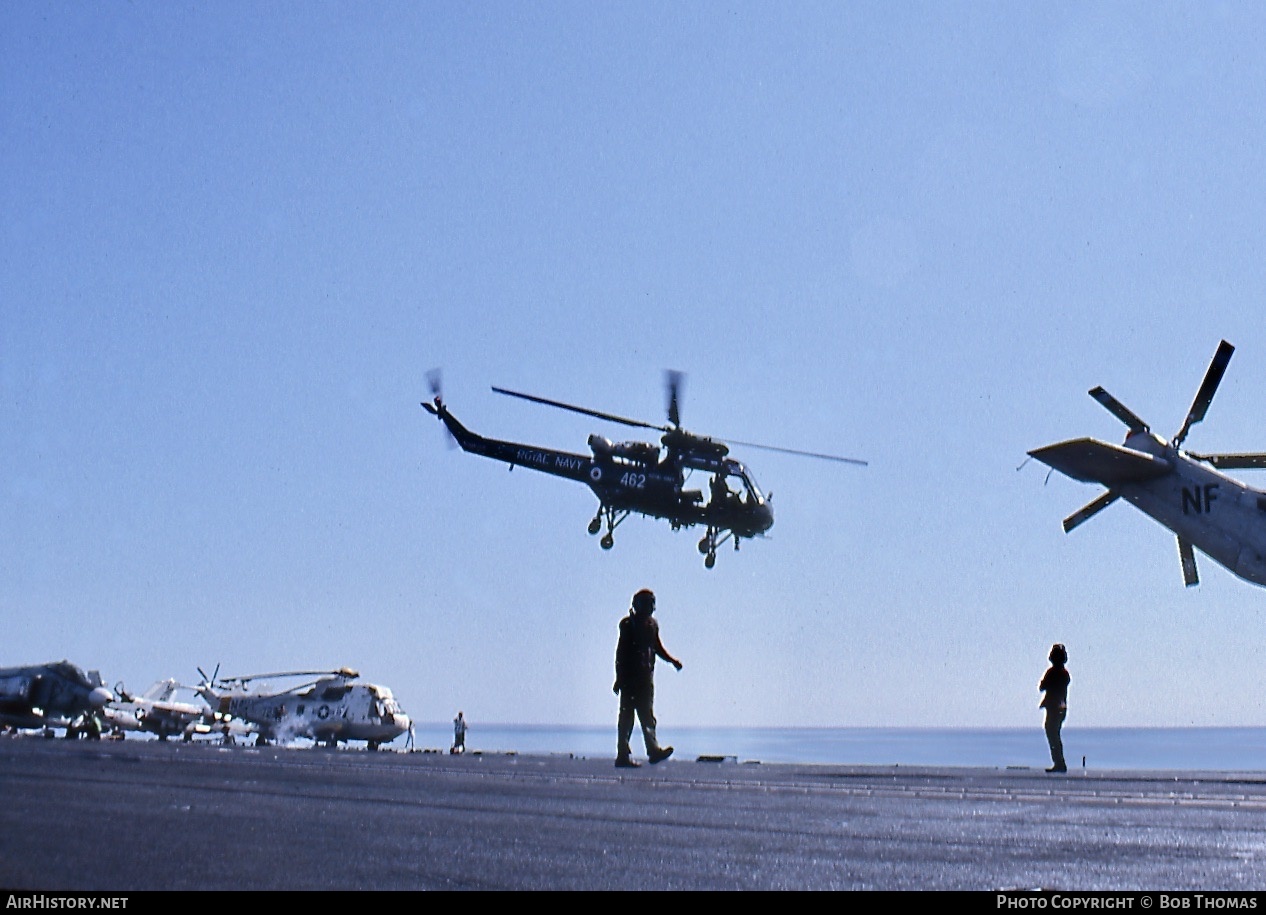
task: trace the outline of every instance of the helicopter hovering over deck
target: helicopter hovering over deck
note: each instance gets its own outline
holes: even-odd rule
[[[494,392],[628,426],[663,432],[659,443],[635,441],[615,442],[594,433],[588,437],[589,454],[580,454],[483,437],[469,430],[452,415],[441,396],[439,372],[434,370],[428,375],[433,399],[421,405],[443,423],[451,437],[464,451],[546,473],[586,484],[598,499],[598,508],[587,529],[592,536],[606,529],[599,542],[603,549],[612,549],[615,529],[632,513],[667,521],[673,530],[700,525],[706,530],[697,546],[707,568],[714,567],[718,547],[731,540],[737,550],[742,540],[764,535],[774,523],[771,497],[762,492],[747,465],[730,456],[728,442],[686,431],[680,424],[680,392],[684,375],[674,371],[666,372],[667,424],[652,423],[493,386]],[[866,467],[866,460],[732,440],[732,444]],[[686,487],[695,471],[709,476],[707,496],[701,489]]]

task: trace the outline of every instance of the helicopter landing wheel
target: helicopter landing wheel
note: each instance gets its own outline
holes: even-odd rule
[[[612,548],[614,543],[613,536],[609,533],[603,537],[600,542],[601,546],[604,550],[608,550]]]
[[[701,554],[708,554],[710,550],[709,538],[705,537],[698,542],[698,549]]]
[[[709,569],[713,568],[716,561],[716,557],[715,553],[708,553],[705,559],[705,567]]]
[[[601,521],[600,517],[594,517],[589,524],[587,530],[590,535],[596,535],[601,527]]]

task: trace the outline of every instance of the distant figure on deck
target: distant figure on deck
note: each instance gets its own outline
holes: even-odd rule
[[[662,747],[658,744],[653,706],[654,690],[653,681],[656,656],[662,658],[681,671],[683,665],[664,648],[660,639],[657,621],[652,616],[655,609],[655,595],[647,588],[634,594],[630,614],[621,620],[615,660],[616,678],[613,691],[620,696],[616,767],[637,767],[641,765],[632,759],[630,743],[635,713],[641,725],[646,750],[651,764],[656,764],[672,756],[673,747]]]
[[[1052,759],[1052,766],[1045,770],[1049,773],[1063,773],[1067,771],[1061,735],[1061,729],[1067,714],[1067,692],[1071,677],[1066,668],[1068,655],[1064,644],[1056,643],[1052,647],[1048,657],[1051,664],[1039,684],[1039,690],[1045,694],[1040,704],[1045,710],[1045,729]]]
[[[465,747],[465,738],[467,727],[462,711],[459,711],[454,721],[454,737],[453,744],[450,750],[450,754],[459,754],[464,753]]]

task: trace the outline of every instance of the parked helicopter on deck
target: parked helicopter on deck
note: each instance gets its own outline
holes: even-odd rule
[[[1182,426],[1170,441],[1155,434],[1142,420],[1101,387],[1090,389],[1089,394],[1128,427],[1128,432],[1121,447],[1086,437],[1031,450],[1028,454],[1073,479],[1105,486],[1107,491],[1064,520],[1063,527],[1068,532],[1114,502],[1122,498],[1176,534],[1184,583],[1189,587],[1199,583],[1195,554],[1197,548],[1240,578],[1266,587],[1266,493],[1221,473],[1219,469],[1266,468],[1266,453],[1197,454],[1181,448],[1192,425],[1203,420],[1235,348],[1223,339],[1218,348]]]
[[[299,671],[220,678],[214,673],[210,678],[199,668],[202,681],[197,691],[219,715],[236,718],[255,727],[259,743],[287,743],[296,738],[306,738],[329,747],[348,741],[365,741],[371,751],[409,731],[410,720],[388,687],[358,682],[359,673],[347,667],[331,671]],[[255,685],[275,680],[314,676],[318,678],[286,689],[273,689]]]
[[[748,467],[729,455],[729,443],[689,432],[680,426],[680,390],[684,376],[679,372],[666,372],[668,424],[659,425],[497,387],[495,392],[633,427],[662,431],[660,442],[615,442],[596,434],[588,436],[589,454],[579,454],[486,438],[470,431],[454,417],[442,399],[438,370],[428,373],[433,399],[421,405],[442,422],[453,439],[464,451],[561,477],[588,485],[600,503],[587,529],[594,536],[605,528],[600,544],[605,550],[614,546],[614,529],[632,513],[667,520],[673,530],[700,525],[706,532],[697,545],[708,569],[714,566],[718,547],[732,539],[736,551],[741,541],[763,535],[774,525],[771,497],[762,493]],[[732,440],[733,444],[866,467],[864,460]],[[708,475],[708,493],[687,486],[690,475],[696,471]]]

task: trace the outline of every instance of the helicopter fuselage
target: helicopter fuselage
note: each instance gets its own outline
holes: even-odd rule
[[[1089,390],[1089,395],[1129,428],[1123,444],[1118,446],[1092,438],[1072,439],[1033,450],[1028,454],[1074,480],[1104,485],[1107,491],[1063,520],[1066,534],[1121,498],[1175,534],[1185,586],[1199,585],[1196,555],[1197,548],[1244,581],[1266,587],[1266,492],[1219,472],[1223,469],[1266,469],[1266,452],[1200,453],[1183,451],[1182,445],[1193,425],[1203,421],[1235,349],[1225,338],[1220,342],[1178,433],[1169,441],[1152,432],[1148,424],[1100,385]]]
[[[1255,584],[1266,586],[1266,491],[1256,489],[1192,458],[1152,433],[1136,433],[1126,437],[1125,446],[1163,459],[1172,466],[1172,472],[1149,480],[1113,486],[1122,498],[1233,573]]]
[[[318,682],[307,688],[273,693],[252,693],[245,691],[217,692],[206,686],[199,690],[220,715],[235,718],[253,725],[266,740],[287,741],[294,738],[305,738],[332,746],[341,741],[365,741],[373,748],[390,741],[409,730],[409,719],[388,688],[372,684],[350,683],[335,679]]]
[[[424,403],[424,408],[441,419],[463,451],[501,461],[513,468],[525,467],[588,485],[601,504],[601,510],[617,513],[634,513],[668,520],[674,528],[698,525],[732,533],[736,538],[749,538],[765,533],[773,524],[773,510],[741,462],[725,457],[723,452],[660,455],[660,446],[641,442],[614,443],[598,436],[590,436],[591,456],[485,437],[469,431],[441,404]],[[686,473],[692,469],[737,481],[743,493],[731,493],[732,498],[718,500],[705,497],[701,490],[684,489]],[[598,531],[595,523],[589,532]]]

